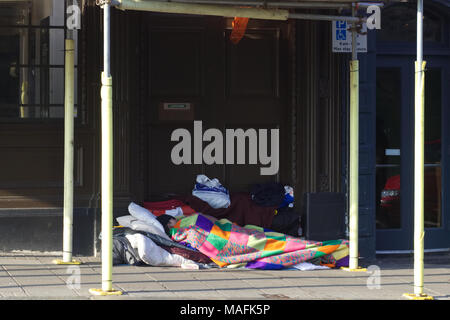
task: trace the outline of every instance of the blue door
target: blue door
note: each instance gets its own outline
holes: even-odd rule
[[[375,176],[373,205],[375,213],[376,252],[403,251],[413,249],[414,218],[414,180],[413,175],[414,145],[414,66],[416,51],[416,5],[407,3],[396,3],[386,6],[382,11],[383,22],[380,30],[376,30],[376,59],[374,75],[374,88],[376,99],[371,114],[375,128],[372,143],[375,154],[375,162],[371,170]],[[450,247],[450,204],[448,199],[450,195],[450,89],[450,6],[438,1],[427,1],[424,8],[424,59],[427,63],[425,77],[425,165],[424,169],[425,187],[424,193],[425,233],[425,249],[441,249]]]
[[[378,56],[376,74],[376,192],[376,225],[377,251],[390,250],[411,250],[413,246],[413,231],[414,217],[413,204],[414,182],[413,178],[414,140],[414,56]],[[446,164],[449,163],[450,149],[448,134],[450,121],[448,100],[449,76],[449,63],[447,59],[434,57],[428,59],[425,80],[425,183],[425,249],[450,247],[449,226],[449,208],[446,198],[448,198],[448,172]]]

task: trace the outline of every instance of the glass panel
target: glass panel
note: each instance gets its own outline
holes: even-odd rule
[[[49,107],[49,118],[64,118],[65,111],[64,110],[64,106],[62,105],[58,106],[53,106]],[[77,118],[78,110],[77,106],[75,104],[74,106],[74,118]]]
[[[0,85],[2,89],[0,92],[0,118],[8,119],[15,118],[25,118],[29,119],[36,118],[60,118],[58,111],[51,111],[50,108],[58,108],[64,104],[64,68],[50,68],[38,67],[30,68],[26,67],[18,68],[14,65],[9,66],[5,64],[0,66]],[[74,102],[77,105],[77,68],[75,68],[74,91],[75,89]]]
[[[441,70],[436,68],[427,68],[425,75],[425,163],[430,164],[440,164],[441,160],[441,118],[442,120],[441,111],[442,107],[441,76]]]
[[[0,3],[0,119],[7,121],[14,119],[59,118],[64,117],[64,90],[65,8],[65,1],[43,0],[32,0],[20,2],[9,1]],[[75,70],[75,104],[77,104],[77,70]],[[77,32],[74,30],[75,50],[77,50]],[[75,52],[75,65],[77,65],[77,56]],[[75,105],[75,118],[77,113]]]
[[[25,25],[29,24],[29,12],[28,4],[24,3],[13,3],[0,3],[0,25],[7,25],[11,26],[18,25]]]
[[[400,183],[400,166],[395,166],[391,167],[376,167],[377,195],[378,202],[376,214],[376,225],[377,229],[393,229],[401,227]]]
[[[49,85],[50,89],[49,94],[49,100],[50,104],[64,104],[64,68],[50,68],[49,71]]]
[[[24,60],[22,64],[47,65],[64,65],[64,48],[65,44],[64,35],[64,30],[61,29],[34,28],[29,30],[30,38],[27,46],[22,46],[21,52],[28,57],[29,55],[29,60]]]
[[[49,118],[64,118],[64,106],[62,105],[60,106],[53,106],[49,107]]]
[[[10,108],[13,107],[17,108],[19,100],[20,71],[17,65],[19,63],[20,53],[20,37],[18,33],[0,32],[0,107],[0,117],[10,117],[11,112]]]
[[[65,31],[62,29],[57,29],[35,28],[30,30],[30,63],[38,65],[64,65],[65,35]],[[74,64],[77,65],[78,55],[78,33],[74,30],[73,35],[75,50]]]
[[[46,0],[44,1],[51,2],[47,5],[51,7],[50,24],[50,26],[64,26],[65,24],[65,0],[51,1],[53,0]]]
[[[424,174],[424,225],[426,228],[441,227],[442,220],[441,217],[441,202],[442,197],[441,188],[441,166],[437,167],[425,167]]]
[[[441,215],[442,196],[441,181],[441,117],[442,103],[441,80],[441,70],[436,68],[431,68],[426,71],[425,78],[425,158],[424,181],[424,204],[425,226],[430,228],[435,227],[441,227],[442,220]]]
[[[52,0],[31,0],[29,1],[8,1],[4,3],[0,3],[0,25],[26,25],[30,24],[36,26],[40,25],[42,20],[49,18],[49,25],[54,26],[64,26],[65,20],[65,11],[64,9],[65,1],[61,0],[56,1]]]
[[[416,43],[416,28],[417,10],[415,6],[405,3],[390,6],[382,10],[382,28],[376,32],[378,41],[398,41]],[[437,16],[432,13],[424,11],[423,30],[424,41],[429,42],[442,42],[442,20]]]
[[[401,134],[401,68],[377,68],[376,79],[376,189],[376,202],[377,200],[376,224],[378,229],[389,229],[401,227],[400,188]]]
[[[13,66],[9,68],[9,72],[7,75],[3,72],[4,68],[0,72],[0,85],[4,88],[0,92],[0,118],[42,118],[41,109],[41,84],[42,80],[40,68],[17,67]]]
[[[64,56],[65,42],[64,37],[65,37],[63,29],[49,29],[49,64],[54,65],[64,65]]]

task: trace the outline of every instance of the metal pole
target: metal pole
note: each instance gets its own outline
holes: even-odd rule
[[[113,119],[112,96],[112,81],[110,65],[110,6],[109,2],[104,2],[103,7],[104,49],[103,53],[104,57],[104,70],[101,75],[102,86],[101,89],[101,183],[101,220],[102,230],[101,247],[102,269],[102,289],[90,289],[90,293],[98,295],[117,295],[123,293],[112,288],[112,260],[113,242],[112,238],[113,218]]]
[[[254,19],[280,20],[295,19],[329,21],[340,21],[355,22],[362,23],[367,19],[353,16],[339,16],[315,14],[293,13],[289,13],[288,10],[280,9],[267,9],[255,7],[244,8],[240,7],[235,7],[228,5],[219,5],[207,0],[200,3],[185,3],[181,0],[176,2],[150,1],[122,0],[114,0],[111,4],[122,10],[131,10],[157,12],[200,15],[205,15],[229,17],[246,17]],[[223,1],[226,3],[235,3],[231,1]]]
[[[349,118],[350,124],[350,138],[349,145],[350,149],[349,156],[349,267],[343,269],[347,271],[366,271],[366,268],[360,268],[358,263],[359,253],[358,247],[359,235],[358,225],[359,205],[359,192],[358,188],[359,182],[359,111],[359,62],[357,59],[357,44],[356,40],[357,32],[356,23],[352,24],[352,59],[350,62],[350,114]],[[355,6],[352,9],[352,17],[356,14]]]
[[[65,44],[65,117],[64,126],[65,130],[64,139],[64,208],[63,251],[63,262],[72,262],[73,224],[73,185],[74,177],[73,173],[74,163],[74,39],[66,39]]]
[[[103,7],[104,16],[103,17],[104,36],[103,43],[103,53],[104,75],[105,77],[109,77],[111,76],[110,67],[110,25],[111,21],[110,16],[111,8],[110,4],[104,4]]]
[[[359,61],[357,60],[356,41],[356,29],[353,27],[352,36],[352,60],[350,63],[350,104],[350,171],[350,261],[349,268],[354,269],[358,268],[358,217],[358,186],[359,178],[358,180],[359,144],[359,65]],[[352,9],[352,15],[356,14],[354,6]]]
[[[254,19],[281,20],[288,20],[288,10],[279,9],[249,8],[236,7],[219,5],[207,4],[177,3],[173,2],[149,1],[125,0],[114,0],[113,3],[118,9],[125,10],[150,11],[153,12],[174,13],[183,14],[206,15],[229,17],[246,17]]]
[[[418,0],[417,5],[417,38],[416,42],[417,48],[417,57],[415,63],[415,100],[414,141],[414,294],[411,295],[405,294],[407,297],[419,299],[428,299],[432,298],[423,293],[424,275],[424,179],[424,86],[424,70],[426,62],[423,61],[423,0]]]
[[[110,5],[104,4],[104,70],[102,74],[101,102],[101,152],[101,162],[102,166],[101,171],[102,180],[101,191],[102,223],[102,291],[112,291],[112,214],[113,210],[112,195],[113,172],[112,163],[113,165],[112,156],[113,152],[112,139],[112,80],[110,70]]]
[[[349,228],[350,252],[349,269],[358,269],[358,181],[358,170],[359,136],[359,66],[359,62],[356,58],[356,52],[355,48],[356,44],[355,29],[352,33],[352,59],[350,62],[350,161],[349,165],[350,181],[349,201],[350,205],[349,216]]]
[[[352,2],[345,3],[323,2],[298,2],[282,1],[278,2],[264,1],[252,1],[230,0],[170,0],[166,1],[159,1],[162,2],[180,3],[199,4],[204,4],[227,5],[260,7],[285,8],[292,8],[321,9],[351,9],[352,5]],[[385,3],[365,3],[359,2],[358,5],[359,8],[366,8],[369,6],[374,6],[383,7]]]
[[[360,18],[352,16],[334,16],[330,15],[314,14],[291,13],[290,13],[289,14],[288,18],[295,19],[311,20],[328,21],[341,21],[354,22],[352,23],[358,22],[362,22],[366,21],[366,18]]]
[[[251,1],[229,0],[172,0],[169,2],[182,3],[208,4],[227,5],[247,6],[264,7],[289,8],[326,9],[330,9],[351,8],[351,3],[344,4],[336,3],[309,2],[277,2]]]
[[[424,93],[424,70],[426,62],[418,60],[415,63],[415,115],[414,126],[415,130],[414,155],[414,293],[419,296],[423,295],[424,273],[424,186]]]
[[[423,59],[423,0],[418,0],[417,5],[417,38],[416,42],[417,48],[417,57],[415,63],[415,100],[414,141],[414,294],[404,294],[407,298],[419,300],[431,300],[434,298],[423,293],[424,279],[424,185],[424,104],[425,90],[424,86],[425,82],[425,67],[426,63]]]
[[[74,83],[75,73],[74,69],[75,43],[73,39],[73,32],[70,30],[66,30],[65,49],[65,64],[64,69],[65,73],[64,82],[65,89],[64,96],[64,192],[63,215],[63,259],[57,259],[53,261],[56,264],[73,264],[77,265],[81,263],[73,259],[73,216],[74,172],[74,107]]]
[[[414,293],[417,295],[423,295],[423,270],[424,266],[423,262],[424,254],[424,78],[423,69],[425,65],[423,61],[423,0],[419,0],[417,4],[417,60],[415,64],[415,72],[416,76],[415,89],[415,127],[414,160],[414,251]]]

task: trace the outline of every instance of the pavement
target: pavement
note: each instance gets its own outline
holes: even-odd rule
[[[118,300],[287,300],[409,300],[402,295],[414,292],[413,256],[391,256],[365,262],[361,258],[361,266],[367,268],[367,272],[349,272],[338,269],[304,271],[292,270],[217,269],[187,270],[175,267],[162,267],[119,265],[113,267],[113,288],[122,291],[122,296],[93,296],[88,289],[101,289],[101,257],[73,257],[82,263],[78,265],[56,265],[52,261],[62,257],[53,254],[37,253],[0,253],[0,300],[93,300],[97,299]],[[450,300],[450,253],[435,255],[425,255],[424,286],[423,292],[437,300]]]

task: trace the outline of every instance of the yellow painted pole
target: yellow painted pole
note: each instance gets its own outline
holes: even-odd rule
[[[424,70],[426,63],[424,60],[421,67],[416,60],[415,65],[415,81],[416,85],[415,102],[415,132],[414,155],[414,293],[417,295],[423,295],[424,265],[423,259],[424,257],[424,93],[424,83],[425,79]]]
[[[73,243],[72,239],[73,219],[73,188],[74,146],[74,40],[70,39],[66,39],[65,62],[65,129],[64,178],[64,223],[63,246],[63,262],[72,262],[72,247]]]
[[[112,284],[112,262],[113,242],[112,238],[113,222],[113,121],[112,98],[112,76],[106,76],[102,71],[101,104],[101,128],[102,132],[101,155],[101,226],[102,233],[101,244],[102,278],[102,289],[90,289],[91,294],[98,295],[119,295],[123,292],[113,289]]]
[[[408,298],[418,300],[431,300],[434,298],[428,295],[423,292],[424,282],[424,238],[425,234],[424,229],[424,129],[424,118],[425,113],[424,109],[425,89],[425,70],[426,62],[422,60],[422,66],[417,60],[415,63],[415,114],[414,127],[415,131],[414,152],[414,294],[403,294]]]
[[[74,162],[74,54],[75,47],[73,39],[65,39],[65,91],[64,106],[65,110],[64,121],[64,196],[63,219],[63,260],[57,259],[52,262],[59,264],[81,264],[72,258],[73,250],[73,195],[74,189],[73,184],[74,178],[73,174]]]
[[[424,121],[425,115],[424,110],[425,88],[425,67],[426,63],[423,59],[423,0],[417,0],[417,44],[417,58],[415,64],[415,92],[414,149],[414,294],[404,294],[408,299],[423,300],[431,300],[434,298],[423,293],[424,279],[424,190]]]
[[[359,206],[359,150],[359,60],[350,60],[350,115],[349,119],[350,123],[349,128],[350,132],[349,175],[349,268],[341,268],[346,271],[366,271],[366,269],[359,267],[359,224],[358,218],[359,212],[358,208]]]
[[[102,276],[102,289],[90,289],[91,294],[98,295],[119,295],[123,293],[118,290],[114,290],[112,286],[112,277],[113,229],[113,115],[112,92],[112,79],[110,71],[110,4],[103,4],[104,34],[104,53],[104,71],[101,75],[101,80],[102,84],[101,91],[101,218],[101,227],[102,231],[101,244]]]
[[[101,190],[102,224],[102,291],[112,291],[112,235],[113,191],[113,128],[112,123],[113,119],[112,108],[112,77],[102,73],[101,104],[101,126],[102,130],[101,159],[101,179],[102,183]]]
[[[352,28],[352,59],[350,62],[350,100],[349,131],[350,129],[349,146],[350,150],[349,155],[349,267],[341,268],[346,271],[365,272],[367,269],[359,267],[359,191],[359,62],[357,59],[357,42],[356,38],[357,30],[355,23]],[[352,14],[354,17],[356,12],[355,7],[352,7]]]
[[[350,179],[349,201],[350,205],[349,214],[349,228],[350,252],[349,269],[358,269],[358,205],[359,207],[358,194],[359,172],[358,168],[359,158],[358,160],[359,152],[359,60],[352,60],[350,63],[350,162],[349,171]]]

